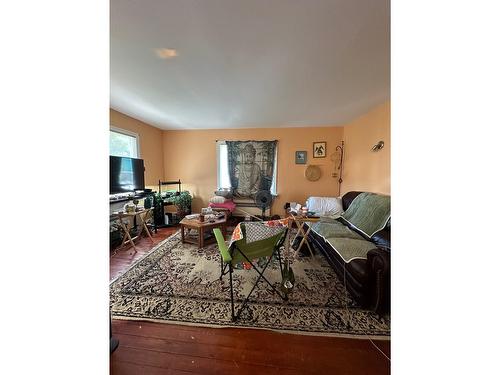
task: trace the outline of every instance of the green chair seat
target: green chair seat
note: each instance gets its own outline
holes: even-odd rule
[[[277,234],[268,238],[248,243],[246,241],[246,229],[244,223],[239,224],[243,234],[242,239],[232,243],[229,249],[221,231],[218,227],[213,229],[221,256],[221,281],[224,274],[229,273],[230,279],[232,321],[236,320],[247,303],[251,294],[261,279],[264,279],[281,298],[288,299],[287,295],[282,295],[266,278],[263,274],[275,254],[277,255],[282,273],[283,273],[280,250],[286,238],[288,228],[284,227],[283,232]],[[232,276],[235,266],[242,262],[247,262],[252,263],[252,267],[259,275],[254,284],[252,289],[241,306],[237,314],[234,313],[234,302]],[[269,257],[261,271],[253,261],[265,257]],[[224,270],[229,267],[229,272]]]

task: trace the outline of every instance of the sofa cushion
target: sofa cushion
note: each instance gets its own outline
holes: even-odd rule
[[[311,224],[311,229],[318,233],[322,237],[326,239],[336,237],[348,238],[357,239],[364,239],[361,235],[355,232],[343,224],[336,220],[331,221],[322,221]]]
[[[342,216],[347,222],[362,233],[371,238],[373,234],[384,228],[390,219],[390,196],[371,193],[361,193],[354,199]]]
[[[369,251],[376,248],[375,244],[369,241],[363,239],[359,239],[336,237],[330,237],[325,239],[330,245],[342,258],[344,262],[348,263],[355,259],[367,259],[367,255]]]
[[[323,238],[342,258],[345,262],[349,262],[355,259],[367,259],[367,255],[368,251],[377,247],[371,242],[366,240],[360,235],[338,221],[330,222],[320,222],[322,221],[311,224],[311,229]]]

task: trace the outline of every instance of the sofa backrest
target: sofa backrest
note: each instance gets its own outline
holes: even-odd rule
[[[362,191],[350,191],[342,196],[342,200],[343,210],[346,211],[349,206],[352,202],[358,195],[362,193]]]
[[[375,243],[378,247],[390,250],[391,245],[390,242],[391,235],[390,224],[391,220],[389,220],[386,226],[381,230],[373,234],[371,238],[367,238],[363,233],[359,231],[354,227],[350,225],[347,221],[343,220],[341,221],[353,230],[361,235],[365,238]],[[345,212],[352,202],[359,194],[364,193],[361,191],[350,191],[342,196],[342,204]]]

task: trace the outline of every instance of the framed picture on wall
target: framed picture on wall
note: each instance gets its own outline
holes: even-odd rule
[[[322,158],[326,157],[326,142],[314,142],[313,145],[313,157],[316,158]]]
[[[295,164],[306,164],[307,162],[307,151],[296,151],[295,154]]]

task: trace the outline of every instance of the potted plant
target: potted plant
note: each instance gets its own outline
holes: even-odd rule
[[[192,197],[188,191],[184,191],[179,193],[168,198],[167,199],[167,200],[175,205],[177,209],[177,215],[180,217],[178,218],[182,218],[186,215],[191,213],[191,211]]]
[[[154,221],[156,225],[160,225],[164,224],[163,209],[163,198],[162,198],[160,193],[155,193],[153,196],[154,217]]]

